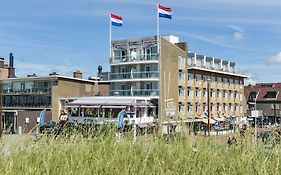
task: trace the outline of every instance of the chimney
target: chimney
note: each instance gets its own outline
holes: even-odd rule
[[[10,53],[9,62],[9,67],[12,68],[14,67],[14,58],[13,53]]]
[[[0,57],[0,68],[4,68],[4,58]]]
[[[15,73],[15,68],[11,67],[8,67],[8,78],[16,78]]]
[[[76,78],[82,79],[82,71],[81,73],[78,69],[77,71],[73,72],[73,77]]]
[[[13,53],[10,53],[9,65],[8,70],[8,78],[15,78],[15,73],[14,62],[14,58]]]

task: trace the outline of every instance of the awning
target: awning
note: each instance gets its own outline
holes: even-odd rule
[[[107,106],[105,105],[100,108],[117,108],[118,109],[119,108],[124,109],[122,108],[126,108],[126,106]]]
[[[72,102],[69,103],[69,105],[87,105],[91,106],[92,105],[134,105],[135,103],[135,99],[129,98],[119,98],[121,99],[114,98],[110,98],[102,97],[104,98],[98,97],[94,97],[90,98],[89,96],[88,98],[84,97],[86,98],[81,98]]]
[[[85,106],[87,105],[81,105],[80,108],[100,108],[102,106],[95,105]]]

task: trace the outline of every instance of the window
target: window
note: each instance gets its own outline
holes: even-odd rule
[[[194,78],[194,74],[188,74],[188,80],[193,80]]]
[[[188,103],[187,107],[187,111],[190,112],[194,111],[193,110],[193,105],[189,103]]]
[[[265,94],[264,98],[277,98],[277,93],[278,95],[277,91],[267,91],[266,96]]]
[[[210,96],[211,98],[215,97],[215,93],[213,89],[211,89]]]
[[[178,60],[179,65],[182,64],[180,65],[185,65],[185,58],[183,58],[180,56],[179,55]]]
[[[223,90],[223,98],[226,98],[226,92],[227,91]]]
[[[207,93],[206,89],[203,89],[203,97],[207,97]]]
[[[272,88],[274,86],[271,84],[262,84],[261,87],[264,88]]]
[[[184,96],[184,89],[181,89],[180,87],[179,91],[179,95],[180,97]]]
[[[200,81],[201,79],[201,75],[196,75],[196,81]]]
[[[221,104],[217,103],[217,110],[219,113],[220,109],[220,105]]]
[[[196,97],[200,97],[200,90],[196,90],[195,93],[196,93]]]
[[[225,84],[229,83],[228,82],[228,79],[227,78],[223,78],[224,85]]]
[[[248,101],[254,101],[256,99],[257,95],[258,92],[254,91],[253,91],[251,92],[250,93],[248,99]]]

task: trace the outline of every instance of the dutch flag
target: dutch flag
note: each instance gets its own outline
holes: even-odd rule
[[[158,11],[159,17],[171,19],[172,18],[172,14],[173,12],[171,8],[169,8],[162,6],[159,4],[158,5]]]
[[[109,14],[111,15],[111,24],[114,26],[120,26],[121,28],[122,24],[122,17],[114,14],[113,13]]]

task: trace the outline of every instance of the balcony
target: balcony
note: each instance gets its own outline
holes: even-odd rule
[[[125,56],[121,56],[115,57],[110,59],[110,64],[127,63],[135,62],[152,61],[158,61],[158,54],[153,54],[149,55],[145,55],[129,56],[130,55]]]
[[[131,90],[112,90],[110,91],[110,95],[119,96],[159,96],[159,90],[157,89],[135,89]]]
[[[112,80],[129,79],[145,79],[158,78],[159,76],[159,72],[157,71],[151,71],[149,72],[141,72],[125,73],[113,73],[110,75],[110,79]]]

